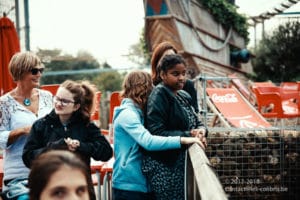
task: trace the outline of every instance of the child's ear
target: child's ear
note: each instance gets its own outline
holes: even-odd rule
[[[74,111],[77,111],[80,107],[81,105],[77,103],[77,104],[74,105]]]

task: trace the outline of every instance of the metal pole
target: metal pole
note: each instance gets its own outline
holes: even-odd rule
[[[256,36],[257,31],[256,27],[257,25],[255,21],[254,23],[254,47],[256,51],[257,47],[257,34]]]
[[[265,39],[265,26],[264,22],[266,21],[262,20],[262,39]]]
[[[29,9],[28,2],[29,2],[28,0],[24,0],[24,9],[25,25],[25,47],[27,51],[30,51],[30,33],[29,18]]]
[[[206,97],[207,99],[206,94],[206,86],[207,88],[206,81],[207,81],[206,78],[206,74],[202,74],[204,75],[201,77],[200,76],[200,80],[202,80],[203,96],[203,108],[204,122],[204,126],[207,127],[207,110]]]
[[[232,79],[228,77],[208,77],[204,72],[203,74],[195,78],[195,79],[199,79],[197,80],[202,81],[202,87],[203,91],[202,98],[202,104],[203,108],[201,112],[203,113],[201,113],[204,117],[204,124],[207,128],[207,101],[206,103],[207,96],[206,92],[207,84],[207,80],[223,81],[227,81],[227,84],[229,84],[229,81]]]
[[[20,27],[19,12],[19,0],[15,0],[15,14],[16,28],[19,40],[20,40],[21,36],[20,38]]]

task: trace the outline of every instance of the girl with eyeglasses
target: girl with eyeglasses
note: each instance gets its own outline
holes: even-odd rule
[[[27,192],[27,188],[24,184],[28,178],[29,170],[23,163],[22,158],[22,153],[25,142],[31,128],[33,122],[49,113],[53,109],[52,98],[52,94],[48,91],[37,89],[40,84],[40,81],[44,67],[37,55],[32,52],[17,52],[11,59],[8,68],[13,79],[16,84],[15,88],[0,97],[0,147],[3,151],[4,166],[3,167],[4,173],[2,195],[3,199],[15,198]],[[16,193],[13,191],[19,191]]]
[[[41,153],[51,149],[61,149],[71,151],[77,154],[89,167],[91,158],[95,160],[107,161],[112,157],[113,153],[112,147],[106,139],[101,133],[100,129],[92,122],[90,120],[90,116],[94,107],[94,99],[95,91],[92,85],[86,81],[80,83],[69,80],[67,80],[60,85],[54,98],[53,97],[54,110],[43,118],[36,121],[33,125],[23,151],[23,160],[26,166],[30,168],[33,160]]]

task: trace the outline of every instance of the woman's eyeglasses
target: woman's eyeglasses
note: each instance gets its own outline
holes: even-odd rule
[[[42,74],[44,70],[44,68],[32,68],[30,71],[32,75],[37,75],[39,71],[41,74]]]
[[[71,103],[76,103],[74,101],[66,99],[60,98],[56,96],[53,97],[53,102],[56,103],[60,103],[61,106],[65,107],[69,105]]]

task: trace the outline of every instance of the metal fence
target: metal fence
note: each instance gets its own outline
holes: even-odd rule
[[[216,171],[225,190],[228,195],[229,199],[300,199],[300,144],[299,131],[292,131],[283,133],[280,131],[257,131],[243,132],[230,130],[230,132],[210,132],[208,139],[209,145],[206,152],[211,164]]]

